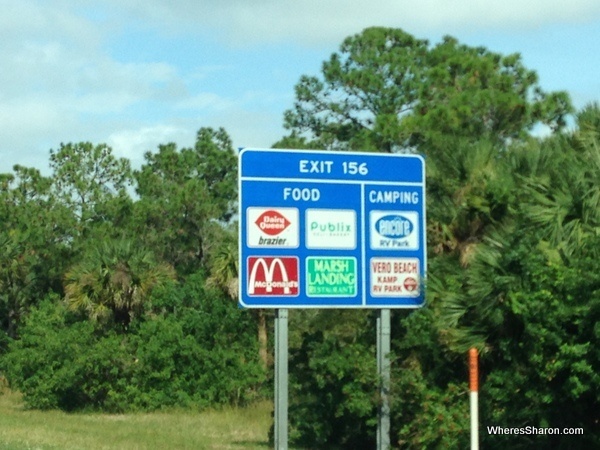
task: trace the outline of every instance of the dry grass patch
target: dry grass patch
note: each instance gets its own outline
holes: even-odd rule
[[[271,415],[272,407],[271,402],[262,402],[246,408],[227,408],[202,412],[180,411],[116,415],[104,414],[69,414],[58,411],[37,411],[24,409],[20,395],[9,391],[4,391],[0,396],[0,448],[8,450],[134,450],[263,449],[269,448],[267,440],[268,431],[272,421]]]

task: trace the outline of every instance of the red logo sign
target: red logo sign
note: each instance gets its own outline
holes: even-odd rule
[[[404,281],[404,287],[408,292],[412,292],[416,290],[418,286],[417,280],[415,278],[411,277],[407,277]]]
[[[297,296],[299,284],[298,271],[299,262],[297,257],[248,257],[248,295],[265,296]]]
[[[264,233],[272,236],[277,235],[284,231],[290,224],[290,223],[282,214],[277,211],[273,210],[268,210],[261,214],[257,219],[255,223]]]

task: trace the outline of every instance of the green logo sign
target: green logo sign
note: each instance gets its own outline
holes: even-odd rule
[[[356,258],[352,257],[308,257],[306,260],[306,269],[307,291],[308,296],[317,297],[353,297],[357,295],[357,283]]]

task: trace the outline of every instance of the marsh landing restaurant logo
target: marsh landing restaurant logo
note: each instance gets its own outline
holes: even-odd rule
[[[248,281],[248,287],[247,291],[249,296],[297,296],[299,292],[299,261],[297,257],[255,257],[249,256],[247,265],[248,271],[247,279]]]
[[[247,209],[247,246],[253,248],[262,248],[266,247],[277,248],[297,248],[299,243],[298,234],[298,209],[294,208],[262,208],[252,207]]]

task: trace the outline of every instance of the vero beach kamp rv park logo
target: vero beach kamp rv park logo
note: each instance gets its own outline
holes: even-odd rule
[[[383,297],[410,296],[415,297],[420,295],[420,281],[419,258],[394,258],[378,257],[370,259],[370,267],[371,295],[374,297]]]
[[[248,295],[255,296],[297,296],[299,292],[299,261],[297,257],[251,257],[248,258],[248,290],[247,288]]]
[[[299,245],[299,216],[297,208],[264,208],[252,207],[247,209],[247,246],[253,248],[297,248]]]

